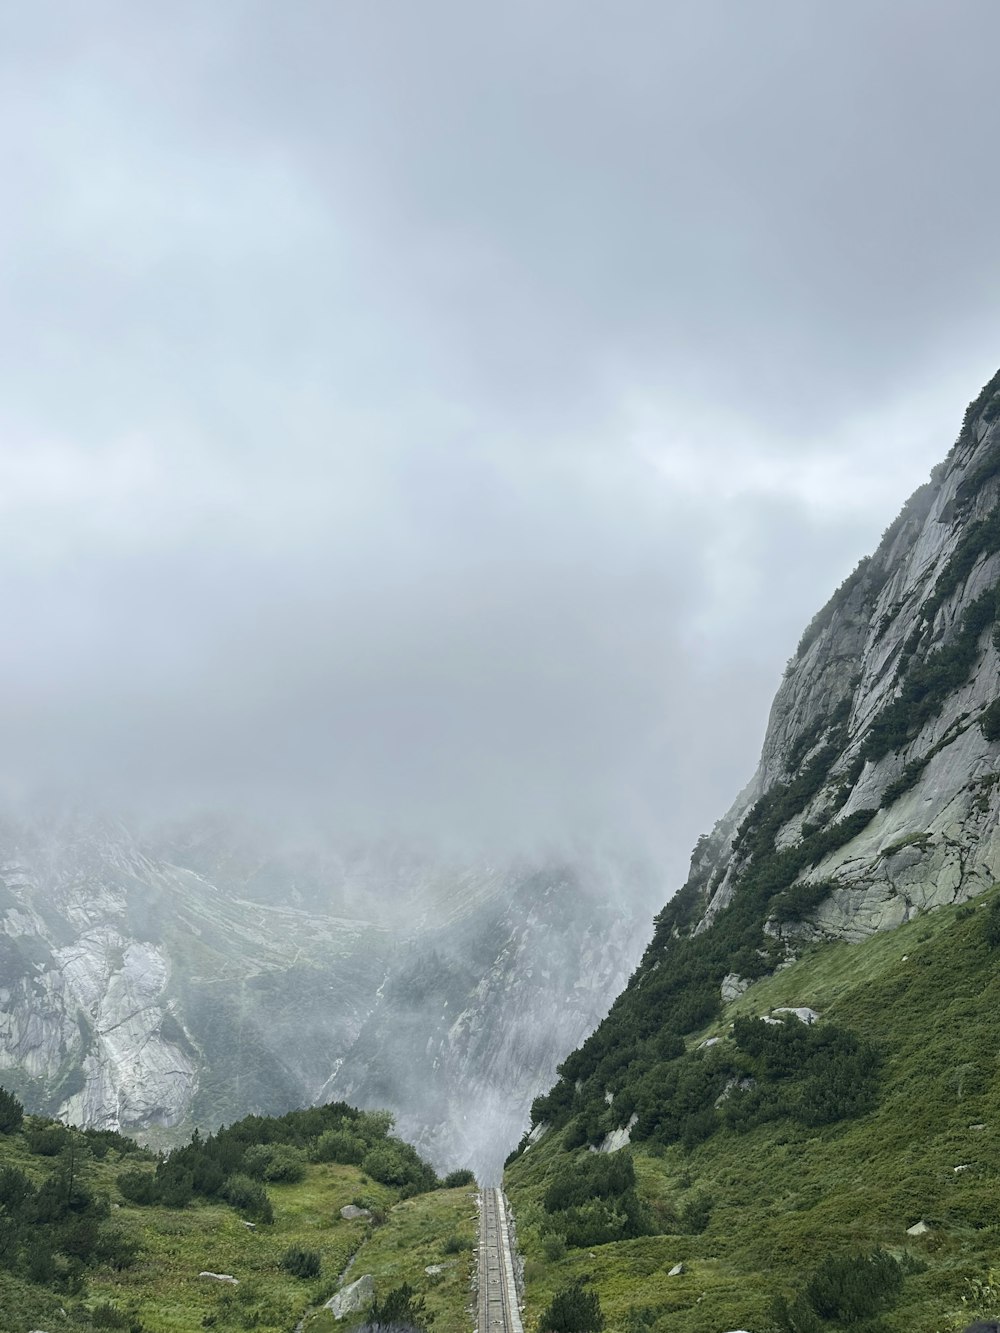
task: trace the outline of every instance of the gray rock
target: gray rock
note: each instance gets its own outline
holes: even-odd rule
[[[972,468],[1000,447],[1000,422],[982,419],[904,511],[866,567],[805,636],[774,701],[757,772],[696,854],[691,866],[699,881],[714,887],[695,932],[704,931],[738,891],[745,861],[732,850],[735,831],[760,797],[794,775],[835,734],[824,725],[836,708],[846,709],[845,736],[826,781],[807,806],[777,831],[776,846],[789,848],[801,840],[805,822],[815,826],[868,809],[877,812],[860,833],[808,869],[798,882],[833,885],[823,900],[800,921],[768,921],[766,931],[789,947],[819,939],[858,941],[912,919],[916,914],[974,898],[1000,879],[1000,785],[989,782],[998,764],[998,742],[986,741],[977,720],[995,697],[1000,655],[989,634],[981,636],[978,663],[903,748],[857,766],[874,719],[897,694],[897,669],[907,640],[920,629],[922,658],[951,642],[967,607],[1000,579],[1000,552],[985,553],[924,625],[924,608],[940,573],[971,525],[992,512],[1000,500],[1000,477],[993,475],[973,490],[963,484]],[[890,797],[886,792],[910,764],[924,765],[909,790]],[[732,994],[739,979],[729,974],[724,995]]]
[[[199,1273],[199,1279],[205,1279],[233,1285],[239,1285],[238,1281],[233,1275],[215,1273],[210,1271],[203,1271]]]
[[[445,1266],[440,1264],[431,1264],[433,1265],[426,1266],[424,1270],[425,1274],[432,1276],[438,1275],[444,1271]]]
[[[683,1263],[681,1262],[673,1266],[668,1272],[667,1276],[676,1276],[683,1275],[686,1271]]]
[[[349,1204],[341,1208],[340,1213],[341,1217],[347,1220],[352,1220],[366,1218],[370,1218],[372,1214],[370,1210],[366,1208],[359,1207],[353,1204]]]
[[[811,1025],[819,1019],[820,1015],[814,1010],[808,1007],[801,1006],[797,1007],[787,1006],[776,1007],[773,1011],[774,1014],[791,1014],[807,1025]]]
[[[374,1275],[366,1274],[342,1289],[327,1301],[323,1308],[330,1310],[336,1320],[359,1310],[374,1299]]]
[[[723,979],[721,985],[721,997],[724,1004],[731,1003],[748,989],[751,984],[751,980],[741,977],[736,973],[729,973]]]
[[[928,1234],[933,1228],[924,1220],[920,1220],[906,1229],[906,1234],[914,1237]]]

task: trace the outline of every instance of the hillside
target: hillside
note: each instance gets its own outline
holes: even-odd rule
[[[527,1255],[529,1316],[569,1274],[592,1273],[614,1325],[632,1330],[817,1329],[869,1326],[887,1330],[962,1328],[977,1307],[995,1316],[1000,1303],[990,1270],[1000,1218],[996,1197],[997,968],[1000,915],[992,890],[1000,876],[1000,374],[971,403],[955,447],[804,633],[774,703],[758,772],[732,808],[695,850],[689,881],[661,912],[642,962],[600,1029],[562,1064],[560,1081],[533,1105],[533,1130],[506,1174]]]
[[[424,1303],[438,1333],[459,1333],[467,1328],[476,1222],[475,1197],[469,1174],[441,1183],[410,1147],[388,1134],[391,1118],[336,1104],[275,1119],[252,1118],[158,1161],[127,1138],[105,1131],[79,1131],[35,1116],[13,1126],[3,1116],[10,1099],[0,1096],[0,1333],[23,1333],[36,1328],[122,1328],[134,1333],[184,1333],[199,1328],[271,1330],[288,1333],[300,1318],[312,1333],[340,1326],[321,1306],[339,1288],[339,1278],[350,1263],[352,1279],[371,1275],[369,1299],[383,1300],[406,1283]],[[198,1276],[207,1271],[235,1281]]]

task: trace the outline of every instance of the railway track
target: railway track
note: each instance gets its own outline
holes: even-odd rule
[[[514,1273],[505,1206],[501,1190],[485,1189],[481,1193],[478,1297],[478,1333],[523,1333],[517,1301]]]

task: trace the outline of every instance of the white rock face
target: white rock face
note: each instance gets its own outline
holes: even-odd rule
[[[323,1308],[330,1310],[335,1319],[339,1320],[369,1304],[374,1299],[374,1275],[366,1274],[343,1288],[327,1301]]]
[[[877,811],[865,828],[801,874],[798,883],[830,884],[830,892],[799,921],[771,921],[765,929],[788,945],[823,937],[856,941],[909,920],[914,914],[975,897],[1000,879],[1000,742],[987,740],[979,720],[1000,694],[1000,657],[989,625],[979,637],[974,664],[902,748],[860,764],[872,723],[901,690],[897,673],[904,659],[917,664],[956,640],[965,610],[1000,581],[1000,552],[983,551],[929,616],[924,611],[939,576],[974,525],[992,515],[1000,502],[1000,418],[993,405],[969,430],[928,484],[911,499],[864,570],[816,618],[774,701],[757,773],[692,861],[692,876],[710,887],[697,931],[705,930],[736,892],[745,864],[734,844],[735,832],[761,796],[796,775],[835,733],[830,718],[839,705],[847,725],[829,774],[807,807],[777,831],[776,848],[794,847],[802,838],[804,824],[814,829],[864,810]],[[887,791],[910,765],[920,769],[909,789],[897,794]],[[738,977],[726,977],[723,998],[735,998]]]
[[[87,1125],[137,1132],[154,1127],[213,1127],[253,1111],[270,1112],[341,1098],[396,1111],[399,1131],[445,1171],[467,1165],[498,1179],[500,1164],[521,1135],[532,1099],[553,1083],[556,1065],[597,1025],[638,960],[659,894],[650,882],[645,899],[608,870],[487,866],[406,869],[404,901],[394,928],[308,909],[330,898],[322,880],[305,903],[283,887],[305,877],[272,870],[271,902],[241,896],[260,863],[226,847],[224,856],[175,834],[142,848],[124,825],[81,817],[49,822],[0,823],[0,1079],[38,1109]],[[402,874],[389,857],[386,873]]]

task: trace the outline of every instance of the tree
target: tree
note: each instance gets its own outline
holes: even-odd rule
[[[424,1333],[434,1316],[427,1313],[424,1301],[409,1284],[405,1283],[399,1287],[392,1289],[382,1301],[373,1300],[367,1311],[366,1326],[372,1330],[411,1329]]]
[[[583,1279],[578,1279],[570,1285],[558,1291],[539,1321],[538,1333],[601,1333],[605,1324],[598,1293],[586,1289]]]
[[[11,1093],[4,1088],[0,1086],[0,1133],[7,1134],[13,1133],[20,1129],[23,1122],[24,1108],[21,1102]]]

